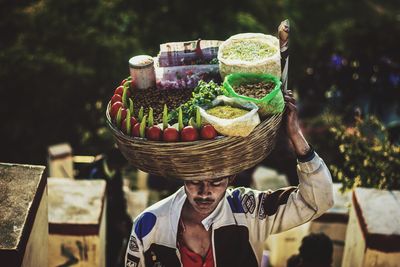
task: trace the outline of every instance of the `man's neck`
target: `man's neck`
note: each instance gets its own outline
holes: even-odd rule
[[[202,221],[212,213],[206,214],[202,214],[197,212],[188,201],[186,201],[183,206],[182,212],[181,215],[181,219],[182,219],[187,223],[198,224],[202,224]]]

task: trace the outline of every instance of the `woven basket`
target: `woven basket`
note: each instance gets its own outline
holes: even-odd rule
[[[109,114],[106,111],[107,123],[113,134],[120,150],[124,156],[132,165],[141,170],[150,173],[161,176],[181,179],[186,180],[202,180],[233,175],[252,167],[263,160],[271,151],[274,147],[276,134],[282,119],[282,113],[276,114],[263,120],[247,137],[223,137],[212,140],[202,140],[191,142],[177,142],[171,143],[154,141],[150,141],[140,138],[126,136],[112,124]]]

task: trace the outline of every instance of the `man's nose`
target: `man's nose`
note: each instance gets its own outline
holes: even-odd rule
[[[207,182],[202,182],[200,185],[198,194],[201,196],[204,196],[211,195],[210,186]]]

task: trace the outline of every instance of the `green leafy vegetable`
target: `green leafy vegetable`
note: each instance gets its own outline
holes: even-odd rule
[[[211,107],[211,103],[218,95],[222,95],[223,93],[222,87],[212,81],[208,82],[200,81],[198,85],[194,90],[191,99],[187,102],[171,112],[170,111],[169,117],[169,121],[177,122],[179,109],[180,107],[182,109],[183,119],[183,124],[187,125],[191,117],[196,117],[196,110],[198,106],[200,106],[207,109],[207,108]]]

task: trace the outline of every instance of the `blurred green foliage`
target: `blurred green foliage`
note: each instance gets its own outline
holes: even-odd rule
[[[358,114],[345,118],[333,110],[329,109],[320,115],[310,119],[304,120],[303,131],[306,135],[309,141],[313,144],[328,166],[331,171],[334,182],[341,183],[343,191],[352,189],[354,187],[363,187],[394,190],[400,190],[400,146],[392,142],[389,138],[390,134],[387,127],[376,117],[372,115],[367,115],[364,119]]]
[[[138,54],[157,55],[160,43],[171,41],[191,40],[199,38],[224,40],[234,34],[242,32],[260,32],[275,34],[280,21],[288,17],[291,21],[290,58],[289,82],[291,88],[297,88],[305,75],[306,69],[310,66],[317,68],[336,51],[345,55],[357,53],[365,57],[374,57],[376,53],[387,54],[399,62],[398,43],[400,14],[397,1],[391,0],[379,1],[369,0],[324,2],[313,0],[302,2],[290,0],[214,1],[207,0],[191,3],[180,0],[168,1],[76,0],[63,1],[49,0],[34,1],[0,1],[0,112],[2,120],[0,136],[0,161],[44,164],[47,146],[60,142],[70,142],[76,154],[96,154],[111,146],[112,142],[104,123],[105,104],[122,78],[128,76],[128,58]],[[324,97],[324,91],[314,90],[314,95]]]
[[[302,120],[302,128],[305,135],[310,144],[312,144],[319,155],[323,158],[327,165],[341,165],[343,161],[339,151],[338,150],[338,141],[334,138],[334,134],[330,130],[331,127],[339,127],[344,124],[341,116],[328,109],[320,115],[311,118],[307,118]],[[336,176],[332,178],[337,182]]]
[[[400,190],[400,146],[395,145],[390,142],[388,136],[388,132],[384,125],[374,116],[369,116],[365,119],[357,118],[354,126],[348,127],[342,125],[335,127],[331,127],[330,131],[333,135],[338,147],[343,163],[338,165],[332,164],[330,167],[333,176],[343,185],[342,189],[347,190],[357,186],[364,187],[393,190]]]

